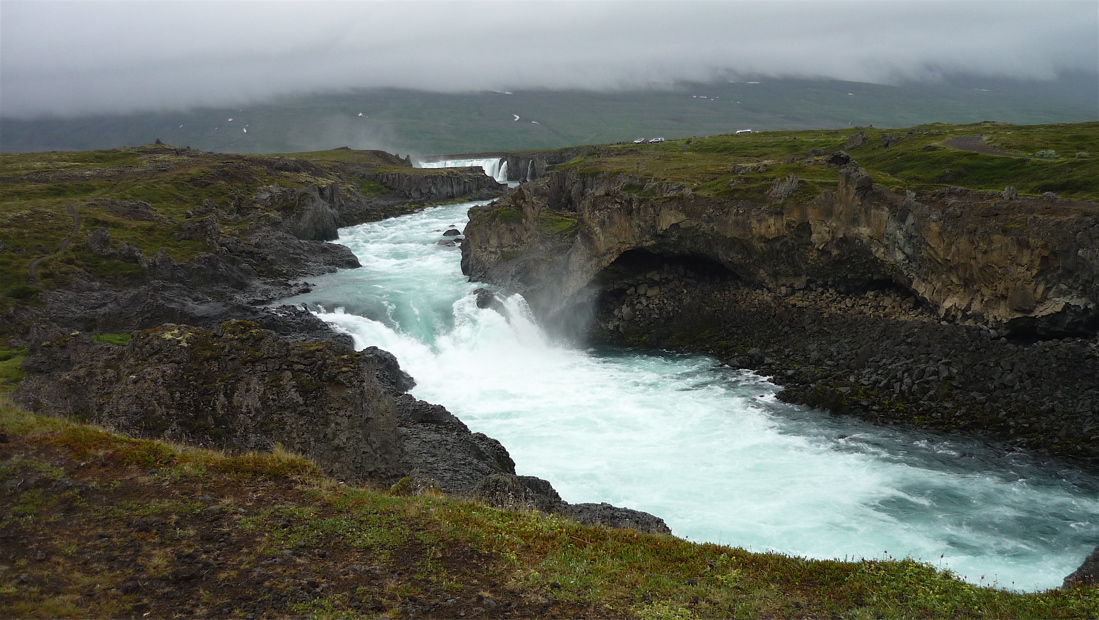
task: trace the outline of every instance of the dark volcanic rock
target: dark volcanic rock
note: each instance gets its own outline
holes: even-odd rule
[[[629,528],[651,533],[671,533],[670,529],[663,520],[648,513],[625,508],[620,508],[604,503],[584,503],[569,505],[562,513],[584,524],[598,524],[610,527]]]
[[[377,378],[378,360],[330,342],[290,343],[250,322],[233,321],[213,330],[171,324],[135,334],[125,347],[98,343],[79,333],[45,340],[34,346],[26,367],[30,373],[15,395],[17,402],[32,411],[71,416],[102,424],[129,435],[160,438],[233,451],[270,450],[276,443],[315,460],[326,472],[345,480],[391,480],[399,475],[403,453],[397,430],[398,421],[393,400]]]
[[[1078,569],[1064,579],[1062,588],[1067,588],[1077,586],[1090,586],[1099,583],[1099,547],[1095,548]]]
[[[484,478],[471,494],[475,499],[497,507],[509,509],[533,509],[549,513],[557,512],[566,505],[549,482],[535,477],[504,474],[494,474]]]

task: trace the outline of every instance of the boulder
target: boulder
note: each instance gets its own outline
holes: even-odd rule
[[[1078,569],[1064,579],[1062,588],[1067,588],[1077,586],[1090,586],[1099,583],[1099,547],[1096,547],[1087,557]]]

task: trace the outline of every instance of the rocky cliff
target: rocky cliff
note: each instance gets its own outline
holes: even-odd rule
[[[894,192],[878,185],[860,167],[849,164],[838,170],[836,186],[802,200],[790,199],[797,177],[777,176],[761,200],[726,200],[698,195],[683,183],[647,180],[627,173],[560,171],[518,187],[496,202],[473,210],[463,246],[463,269],[472,278],[523,293],[542,319],[575,335],[604,342],[711,352],[737,366],[758,369],[786,387],[783,398],[887,423],[900,422],[978,433],[1099,463],[1099,291],[1099,204],[948,188],[922,194]]]
[[[823,287],[845,291],[892,287],[914,296],[946,320],[982,324],[1009,332],[1045,335],[1091,334],[1099,324],[1099,205],[1044,198],[1018,198],[1009,202],[1000,196],[954,188],[923,196],[897,195],[881,187],[855,165],[840,170],[837,187],[806,202],[760,203],[706,199],[677,184],[651,185],[632,175],[557,173],[517,189],[492,205],[473,210],[462,261],[469,276],[519,289],[543,315],[550,316],[591,298],[599,289],[598,276],[627,253],[640,251],[663,257],[708,261],[749,285],[777,291]]]

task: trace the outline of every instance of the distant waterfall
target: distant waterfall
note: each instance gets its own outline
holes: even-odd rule
[[[445,159],[433,161],[421,161],[417,162],[418,167],[427,168],[481,167],[487,175],[492,177],[499,183],[508,183],[507,161],[503,158],[479,158],[477,159]]]
[[[530,181],[534,179],[533,172],[533,159],[528,161],[525,181]]]

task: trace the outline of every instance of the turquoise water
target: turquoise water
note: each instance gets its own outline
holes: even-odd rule
[[[508,318],[490,309],[477,309],[472,292],[481,285],[467,282],[459,270],[460,249],[436,244],[445,228],[464,225],[469,203],[436,208],[401,218],[343,229],[339,241],[357,253],[364,267],[313,279],[314,292],[287,301],[308,303],[325,320],[353,336],[359,348],[373,344],[393,352],[417,382],[413,395],[447,407],[471,428],[499,439],[510,451],[520,473],[546,478],[570,502],[607,502],[651,512],[664,518],[676,535],[690,539],[819,558],[913,557],[954,571],[971,582],[1028,591],[1057,587],[1099,541],[1099,480],[1074,472],[1050,472],[1025,455],[1005,455],[983,444],[877,427],[777,401],[777,388],[760,377],[701,356],[645,354],[631,351],[586,350],[551,341],[533,322],[521,296],[507,298]]]

